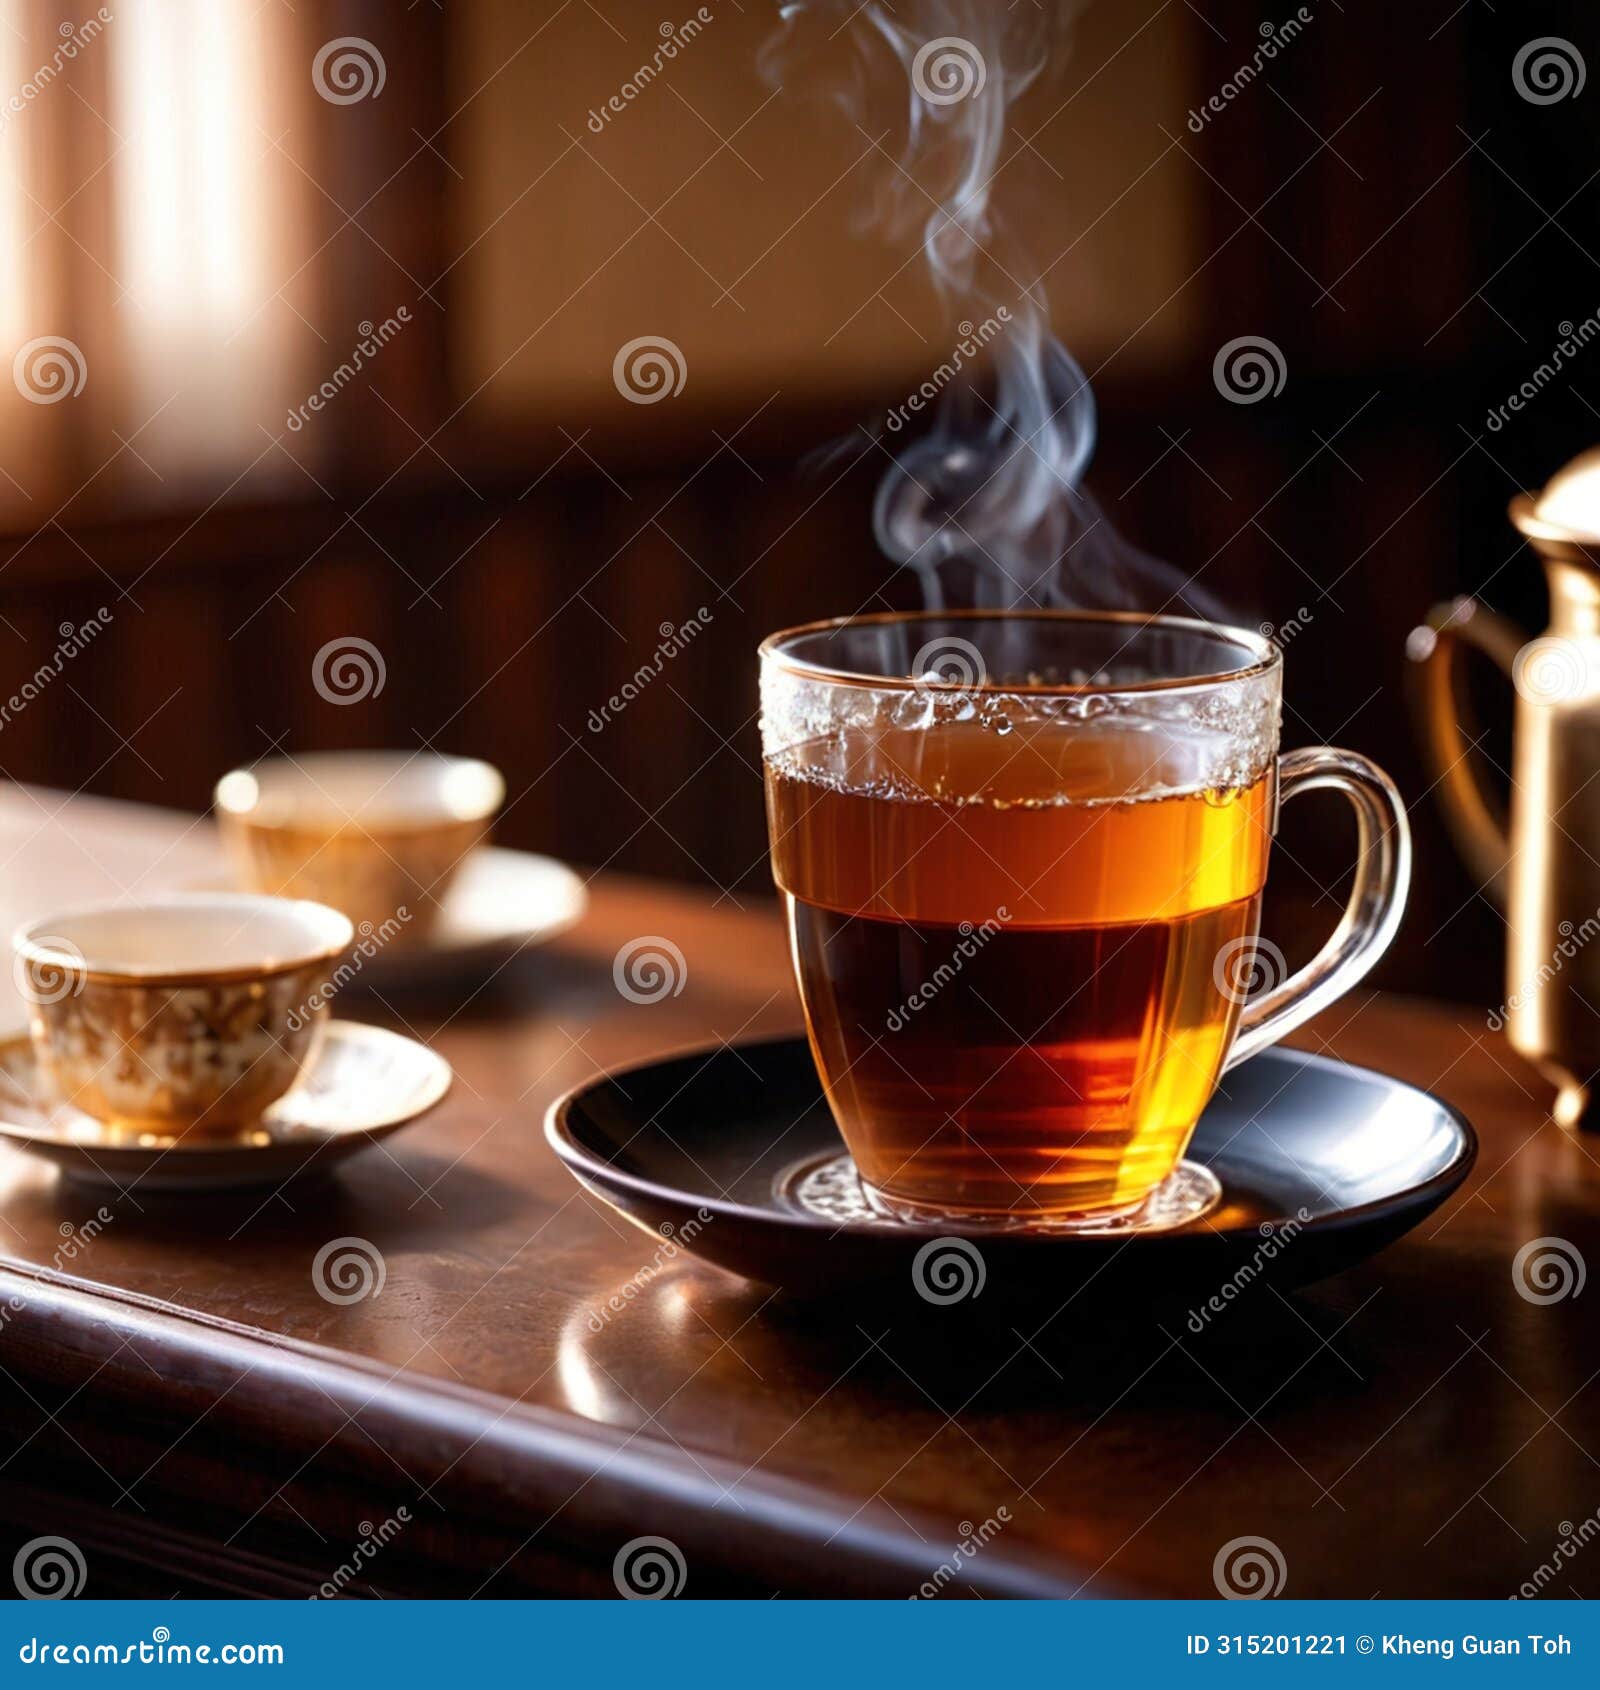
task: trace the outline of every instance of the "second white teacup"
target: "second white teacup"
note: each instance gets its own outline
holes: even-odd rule
[[[344,911],[366,936],[377,932],[382,944],[402,946],[422,940],[435,923],[449,886],[464,859],[485,837],[506,790],[499,771],[478,759],[398,752],[328,752],[269,760],[225,774],[216,787],[215,804],[222,837],[240,882],[255,891],[314,899]]]

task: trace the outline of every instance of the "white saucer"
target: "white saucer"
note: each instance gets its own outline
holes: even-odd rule
[[[32,1045],[26,1033],[0,1038],[0,1138],[56,1164],[71,1180],[88,1186],[156,1192],[196,1191],[274,1183],[322,1172],[421,1117],[445,1097],[453,1078],[445,1060],[415,1040],[380,1028],[332,1020],[317,1058],[296,1088],[273,1105],[259,1123],[232,1136],[174,1139],[113,1129],[74,1108],[42,1099]]]
[[[466,858],[446,891],[433,929],[413,942],[374,949],[345,987],[353,990],[436,981],[441,974],[480,966],[495,957],[545,942],[579,922],[588,905],[588,893],[582,878],[565,864],[545,856],[501,847],[480,846]],[[208,877],[204,889],[237,889],[234,880]]]
[[[405,972],[435,964],[444,956],[462,956],[544,942],[574,925],[587,909],[588,895],[583,881],[572,869],[552,858],[502,847],[482,846],[465,860],[446,892],[438,920],[424,942],[414,951],[379,952],[366,965],[375,972]]]

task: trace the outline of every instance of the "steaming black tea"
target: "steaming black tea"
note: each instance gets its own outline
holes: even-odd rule
[[[762,736],[773,871],[784,900],[806,1025],[824,1089],[869,1201],[886,1212],[920,1220],[1093,1226],[1140,1209],[1173,1172],[1225,1066],[1276,1040],[1360,976],[1389,941],[1403,903],[1409,860],[1403,808],[1383,774],[1346,751],[1306,750],[1277,761],[1282,655],[1259,635],[1176,618],[1033,612],[870,617],[794,630],[762,646]],[[1260,957],[1257,924],[1277,800],[1300,785],[1342,789],[1359,811],[1361,852],[1349,911],[1316,961],[1287,981],[1275,948]]]
[[[1241,1001],[1216,989],[1214,963],[1252,944],[1266,867],[1271,797],[1267,775],[1240,791],[1182,792],[1120,804],[1098,802],[1105,792],[1136,789],[1162,751],[1141,734],[1042,730],[1019,744],[971,722],[929,732],[890,730],[852,745],[841,762],[802,744],[766,766],[774,874],[785,895],[809,1032],[834,1113],[852,1124],[852,1149],[863,1177],[882,1195],[905,1204],[991,1215],[1113,1209],[1138,1204],[1172,1169],[1219,1076]]]

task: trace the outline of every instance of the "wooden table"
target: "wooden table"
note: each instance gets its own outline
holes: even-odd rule
[[[1284,1554],[1287,1595],[1507,1596],[1600,1508],[1600,1292],[1537,1306],[1517,1293],[1511,1263],[1523,1243],[1555,1235],[1593,1258],[1600,1241],[1600,1159],[1548,1121],[1545,1092],[1473,1010],[1361,995],[1328,1014],[1306,1042],[1431,1087],[1475,1121],[1483,1149],[1465,1189],[1419,1231],[1367,1264],[1300,1296],[1233,1310],[1200,1335],[1129,1308],[1005,1318],[793,1305],[685,1258],[660,1263],[658,1245],[575,1188],[542,1142],[549,1100],[598,1069],[688,1044],[788,1030],[797,1018],[775,911],[675,889],[601,878],[582,927],[446,1002],[392,994],[359,1010],[430,1040],[456,1065],[458,1088],[436,1115],[321,1185],[199,1201],[131,1195],[91,1237],[98,1202],[20,1153],[0,1149],[0,1377],[12,1439],[0,1466],[1,1551],[45,1532],[70,1537],[86,1554],[90,1593],[611,1593],[617,1550],[643,1535],[669,1538],[688,1566],[687,1594],[911,1594],[930,1579],[952,1592],[1212,1595],[1214,1557],[1236,1537],[1266,1537]],[[15,790],[0,803],[6,918],[118,889],[152,892],[215,871],[209,830],[184,817]],[[624,1000],[611,980],[617,949],[644,934],[671,938],[688,962],[683,994],[644,1006]],[[335,1306],[312,1286],[313,1255],[341,1236],[370,1240],[387,1264],[381,1296]],[[1600,1595],[1599,1546],[1563,1562],[1550,1593]]]

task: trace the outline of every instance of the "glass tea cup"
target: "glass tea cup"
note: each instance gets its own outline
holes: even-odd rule
[[[807,1031],[830,1107],[873,1207],[901,1219],[1072,1228],[1156,1215],[1173,1225],[1217,1200],[1211,1176],[1176,1177],[1185,1147],[1223,1072],[1281,1038],[1358,982],[1389,944],[1403,912],[1411,857],[1406,812],[1388,776],[1362,755],[1324,747],[1278,754],[1283,654],[1258,634],[1177,617],[1039,611],[884,615],[812,624],[774,635],[761,646],[762,739],[772,864],[785,904]],[[1313,962],[1291,976],[1257,924],[1280,800],[1320,787],[1344,793],[1358,818],[1356,875],[1345,914]]]

